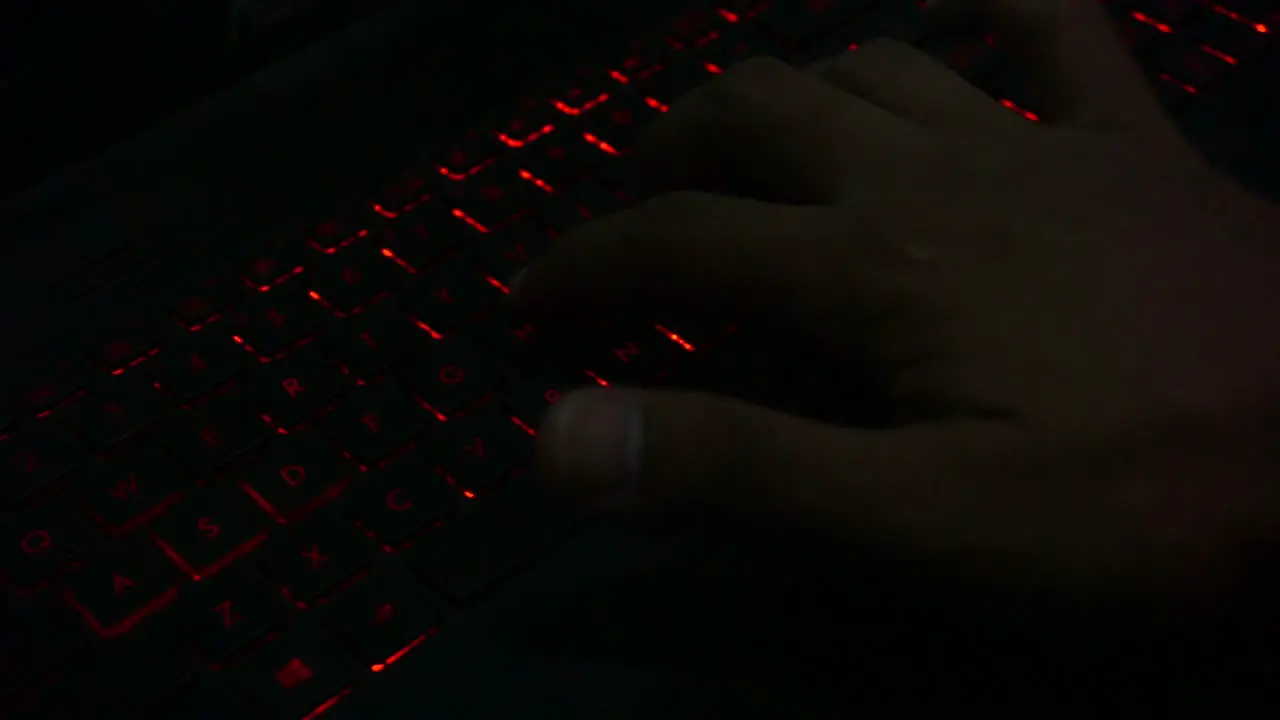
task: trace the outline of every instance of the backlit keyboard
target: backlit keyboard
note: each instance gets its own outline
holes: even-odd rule
[[[551,98],[536,98],[503,127],[471,134],[301,234],[280,236],[244,262],[239,276],[208,277],[169,305],[126,318],[101,336],[92,355],[53,362],[0,400],[3,615],[0,619],[0,702],[5,716],[314,717],[424,643],[430,643],[441,602],[465,606],[581,523],[582,516],[542,496],[529,464],[538,417],[567,389],[583,384],[654,383],[719,349],[734,329],[708,330],[670,318],[609,322],[550,334],[508,314],[507,279],[575,223],[625,207],[634,197],[625,166],[639,130],[684,93],[743,58],[766,53],[803,64],[884,35],[911,42],[944,60],[1007,107],[1035,121],[1040,111],[1025,75],[985,39],[955,42],[931,33],[914,2],[864,0],[730,1],[689,13],[652,42],[642,42]],[[1269,3],[1246,0],[1111,0],[1113,18],[1172,112],[1178,112],[1273,46]]]

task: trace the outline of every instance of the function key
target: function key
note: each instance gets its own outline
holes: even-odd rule
[[[165,399],[146,376],[135,371],[117,375],[108,375],[75,404],[73,412],[76,423],[95,450],[104,451],[128,439],[157,421],[167,410]]]
[[[247,408],[239,396],[227,395],[215,399],[198,408],[184,411],[178,414],[168,429],[169,443],[179,458],[197,472],[208,473],[237,458],[255,447],[267,437],[268,427],[262,419]]]
[[[444,519],[453,509],[460,498],[457,490],[418,457],[407,455],[396,459],[380,470],[374,471],[368,481],[361,484],[344,503],[343,514],[374,536],[387,548],[399,546],[427,527]]]
[[[254,463],[245,473],[242,486],[264,510],[281,521],[294,518],[306,512],[327,498],[335,495],[348,485],[359,472],[333,446],[324,436],[308,433],[278,437],[274,440],[264,457]]]
[[[330,415],[326,422],[326,430],[336,443],[362,462],[376,463],[407,444],[428,428],[434,421],[428,414],[399,383],[387,381],[374,388],[359,388]]]
[[[310,337],[318,330],[325,318],[325,314],[321,305],[307,296],[305,291],[295,281],[275,288],[270,293],[256,293],[229,317],[230,327],[237,342],[261,358],[273,358]]]
[[[283,620],[287,606],[278,588],[252,565],[231,569],[215,578],[195,585],[182,601],[180,627],[181,634],[193,643],[203,658],[211,662],[220,663],[263,637]]]
[[[339,597],[327,611],[325,621],[328,626],[359,654],[362,660],[375,672],[380,672],[426,640],[430,632],[440,621],[440,608],[422,592],[406,572],[390,570],[390,566],[375,571]]]
[[[162,350],[145,368],[162,388],[180,402],[185,402],[211,391],[233,378],[251,363],[252,358],[219,328],[207,328],[197,332],[184,333]]]
[[[355,531],[352,526],[334,521],[323,514],[319,513],[291,528],[281,537],[276,537],[264,554],[263,561],[269,574],[281,583],[295,602],[310,605],[325,596],[366,567],[370,559],[368,540]]]
[[[91,510],[95,517],[113,533],[125,533],[155,517],[191,487],[190,480],[159,448],[149,447],[139,453],[103,463],[95,463],[74,480],[73,489]]]
[[[234,488],[222,486],[203,490],[187,498],[162,518],[155,527],[155,537],[161,549],[178,568],[196,581],[211,577],[233,561],[254,549],[265,537],[265,514],[244,493]]]
[[[260,373],[254,383],[257,407],[265,412],[274,426],[290,430],[335,401],[345,388],[344,376],[336,364],[322,354],[313,344],[268,365]]]
[[[318,716],[333,703],[337,702],[361,668],[355,659],[322,629],[305,625],[293,629],[256,651],[236,670],[237,684],[261,706],[269,710],[272,717],[297,718]]]
[[[325,346],[345,372],[359,380],[368,380],[379,376],[430,341],[430,336],[407,315],[390,302],[384,301],[359,314],[338,320],[326,337]]]
[[[131,632],[143,620],[162,609],[178,596],[178,585],[182,579],[151,543],[132,542],[112,544],[88,559],[84,567],[69,575],[65,582],[65,597],[95,633],[104,638],[113,638]]]
[[[0,520],[0,532],[3,532],[4,546],[0,569],[12,583],[20,586],[34,584],[49,576],[89,547],[91,540],[91,528],[79,512],[63,501],[21,511]]]
[[[0,499],[13,501],[24,499],[41,491],[53,484],[74,469],[82,454],[69,436],[59,428],[47,422],[38,422],[0,441],[0,468],[4,469],[5,479],[0,485]]]

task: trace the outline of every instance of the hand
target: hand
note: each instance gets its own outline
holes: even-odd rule
[[[934,10],[947,23],[987,23],[1031,66],[1045,89],[1046,123],[1032,123],[1000,106],[935,60],[902,44],[879,40],[805,71],[765,57],[740,64],[676,104],[651,131],[636,160],[661,191],[646,203],[574,230],[514,283],[517,306],[545,321],[635,309],[672,318],[695,313],[785,325],[888,368],[887,387],[903,407],[931,409],[888,432],[835,427],[714,396],[638,389],[586,390],[562,399],[541,426],[538,461],[548,481],[616,508],[636,511],[697,510],[773,522],[782,517],[841,539],[886,541],[979,570],[1055,587],[1152,588],[1215,592],[1235,581],[1242,547],[1278,527],[1275,439],[1265,437],[1280,399],[1277,335],[1262,309],[1278,307],[1280,212],[1209,168],[1167,119],[1097,4],[1070,0],[956,0]]]

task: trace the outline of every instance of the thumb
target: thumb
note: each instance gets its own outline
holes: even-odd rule
[[[910,533],[947,532],[947,520],[936,513],[964,512],[952,502],[957,475],[973,476],[1006,447],[1006,431],[994,426],[943,425],[897,430],[852,430],[791,416],[723,397],[694,392],[602,388],[577,391],[558,402],[542,424],[538,444],[538,468],[548,483],[609,509],[648,512],[688,511],[722,515],[772,525],[798,525],[829,534],[892,528]]]

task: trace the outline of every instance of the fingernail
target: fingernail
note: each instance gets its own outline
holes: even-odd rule
[[[630,391],[610,389],[588,389],[573,393],[554,405],[546,426],[551,434],[553,461],[556,477],[551,480],[570,490],[590,495],[603,505],[625,505],[633,499],[639,475],[643,440],[642,414],[638,394]]]

